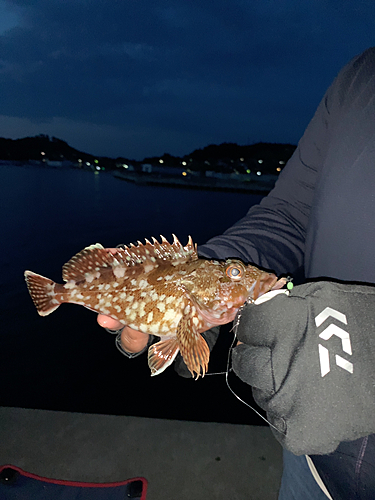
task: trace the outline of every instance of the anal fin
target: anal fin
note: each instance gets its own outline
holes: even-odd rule
[[[166,340],[157,342],[149,347],[148,354],[148,364],[150,368],[151,372],[151,376],[157,375],[163,372],[167,367],[171,365],[175,358],[179,350],[179,346],[176,338]]]

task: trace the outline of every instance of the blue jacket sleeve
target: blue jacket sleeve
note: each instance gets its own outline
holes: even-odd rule
[[[357,98],[360,86],[366,75],[361,75],[368,59],[374,58],[375,51],[370,49],[363,54],[355,58],[341,71],[325,94],[294,153],[283,170],[273,190],[257,205],[252,207],[245,216],[221,235],[213,238],[199,248],[199,254],[204,257],[221,259],[235,257],[273,271],[277,274],[286,273],[294,273],[304,265],[306,234],[310,213],[314,200],[314,195],[330,145],[330,139],[340,118],[340,114],[345,112],[345,103]]]
[[[325,98],[320,104],[313,118],[293,155],[283,170],[273,190],[258,205],[251,207],[246,216],[224,232],[224,234],[210,239],[206,244],[199,247],[200,255],[210,258],[227,258],[236,257],[274,271],[278,274],[295,271],[303,265],[303,260],[306,228],[314,193],[314,189],[327,145],[327,132],[329,117]]]

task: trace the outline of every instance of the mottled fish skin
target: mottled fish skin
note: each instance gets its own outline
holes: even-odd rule
[[[179,350],[193,377],[206,374],[209,357],[209,349],[201,334],[213,326],[227,323],[233,320],[239,307],[249,298],[254,299],[272,289],[281,288],[285,283],[285,279],[278,280],[275,275],[233,259],[222,261],[199,259],[195,246],[190,236],[185,247],[174,235],[173,243],[169,243],[163,236],[160,243],[154,237],[152,243],[148,240],[120,248],[113,254],[99,244],[88,246],[63,266],[63,278],[66,284],[59,284],[29,271],[24,272],[30,294],[39,314],[43,316],[52,313],[62,302],[82,305],[96,312],[110,316],[123,324],[145,333],[159,336],[163,339],[149,348],[148,360],[152,375],[158,374],[171,364]]]

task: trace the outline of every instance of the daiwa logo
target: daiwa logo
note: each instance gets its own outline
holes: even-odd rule
[[[349,333],[345,330],[332,323],[330,323],[319,335],[320,338],[324,340],[329,340],[334,335],[340,338],[342,343],[342,350],[349,355],[352,355],[352,351],[350,337]],[[316,327],[319,327],[330,318],[334,318],[347,326],[347,320],[346,315],[330,307],[326,307],[322,312],[315,317],[315,321]],[[322,378],[330,372],[330,361],[329,350],[321,344],[319,342],[319,356],[321,372]],[[336,365],[350,373],[353,373],[353,364],[337,354],[335,356]]]

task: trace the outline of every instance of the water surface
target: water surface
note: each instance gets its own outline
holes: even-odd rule
[[[170,239],[174,232],[185,245],[189,233],[198,244],[220,233],[244,215],[250,206],[258,202],[262,196],[245,194],[134,185],[114,178],[110,174],[34,167],[0,166],[0,218],[1,242],[0,277],[2,327],[0,331],[0,373],[5,384],[0,392],[0,405],[49,409],[198,420],[259,423],[251,412],[229,393],[223,376],[206,377],[196,382],[178,377],[172,367],[158,377],[151,378],[145,356],[132,361],[127,360],[115,349],[113,337],[97,326],[95,314],[79,306],[64,305],[48,317],[39,317],[28,295],[23,276],[24,269],[28,269],[61,282],[61,266],[71,257],[86,246],[98,242],[108,247],[161,235]],[[225,369],[227,350],[232,336],[228,333],[221,339],[211,358],[210,371]]]

